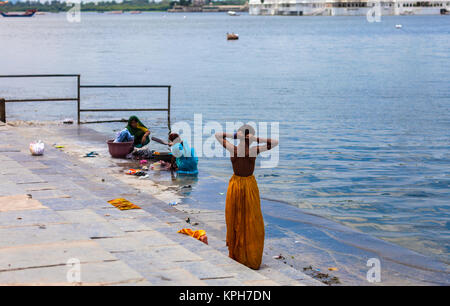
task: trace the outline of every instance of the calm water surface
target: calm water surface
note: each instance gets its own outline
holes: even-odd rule
[[[263,197],[283,201],[307,211],[329,218],[378,237],[449,262],[450,144],[450,16],[423,16],[383,17],[381,23],[368,23],[364,17],[258,17],[245,15],[233,18],[223,14],[177,14],[150,13],[138,15],[83,14],[81,24],[67,23],[64,14],[52,14],[25,19],[0,19],[0,74],[59,73],[81,73],[84,84],[173,84],[173,120],[192,122],[194,113],[202,113],[204,122],[215,119],[220,122],[256,120],[280,122],[280,165],[275,169],[257,169],[257,177]],[[164,106],[165,92],[143,90],[106,92],[82,91],[83,106]],[[67,96],[75,94],[74,81],[8,81],[0,78],[0,95],[8,97]],[[76,116],[74,105],[57,103],[49,105],[7,105],[10,119],[35,119],[50,120]],[[202,170],[224,178],[232,175],[228,159],[204,159],[200,160]],[[165,124],[164,115],[142,115],[159,127]],[[229,42],[225,40],[225,32],[240,33],[240,41]],[[103,125],[95,127],[111,134],[119,125]],[[103,118],[121,118],[128,114],[103,114]],[[155,133],[163,137],[165,130],[155,127]],[[99,114],[84,115],[84,119],[92,119]],[[402,29],[394,28],[400,22]]]

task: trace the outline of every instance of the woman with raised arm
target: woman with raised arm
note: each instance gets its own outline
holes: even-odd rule
[[[231,161],[234,173],[229,182],[226,199],[226,206],[225,210],[227,230],[227,244],[229,251],[229,257],[253,269],[259,269],[262,259],[264,244],[264,238],[265,234],[263,217],[261,212],[259,191],[255,177],[253,175],[257,155],[278,145],[278,140],[255,137],[255,131],[253,127],[249,125],[245,125],[240,128],[236,134],[222,133],[216,133],[215,138],[231,153]],[[228,141],[226,138],[240,139],[240,143],[236,146]],[[249,147],[254,142],[258,142],[257,146]]]

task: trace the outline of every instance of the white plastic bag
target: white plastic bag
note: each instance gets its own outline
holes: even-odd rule
[[[44,153],[45,146],[43,142],[40,140],[36,141],[38,142],[32,142],[29,147],[31,154],[35,156],[43,155]]]

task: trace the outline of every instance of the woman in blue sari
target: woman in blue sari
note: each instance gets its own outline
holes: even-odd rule
[[[198,175],[198,158],[196,154],[195,149],[190,147],[186,140],[181,140],[178,134],[172,132],[169,136],[169,145],[171,149],[172,154],[175,159],[172,164],[172,168],[176,170],[177,174],[192,175]]]

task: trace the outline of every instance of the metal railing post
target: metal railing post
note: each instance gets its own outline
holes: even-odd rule
[[[80,75],[77,75],[77,122],[79,126],[81,124],[80,119],[80,107],[81,109],[80,102],[80,85],[81,87],[80,80]]]
[[[171,113],[170,115],[171,105],[171,86],[168,86],[168,111],[167,109],[168,115],[168,128],[170,134],[171,131],[171,126],[170,117]]]
[[[5,99],[1,98],[0,99],[0,121],[7,123],[6,122],[6,104]]]

